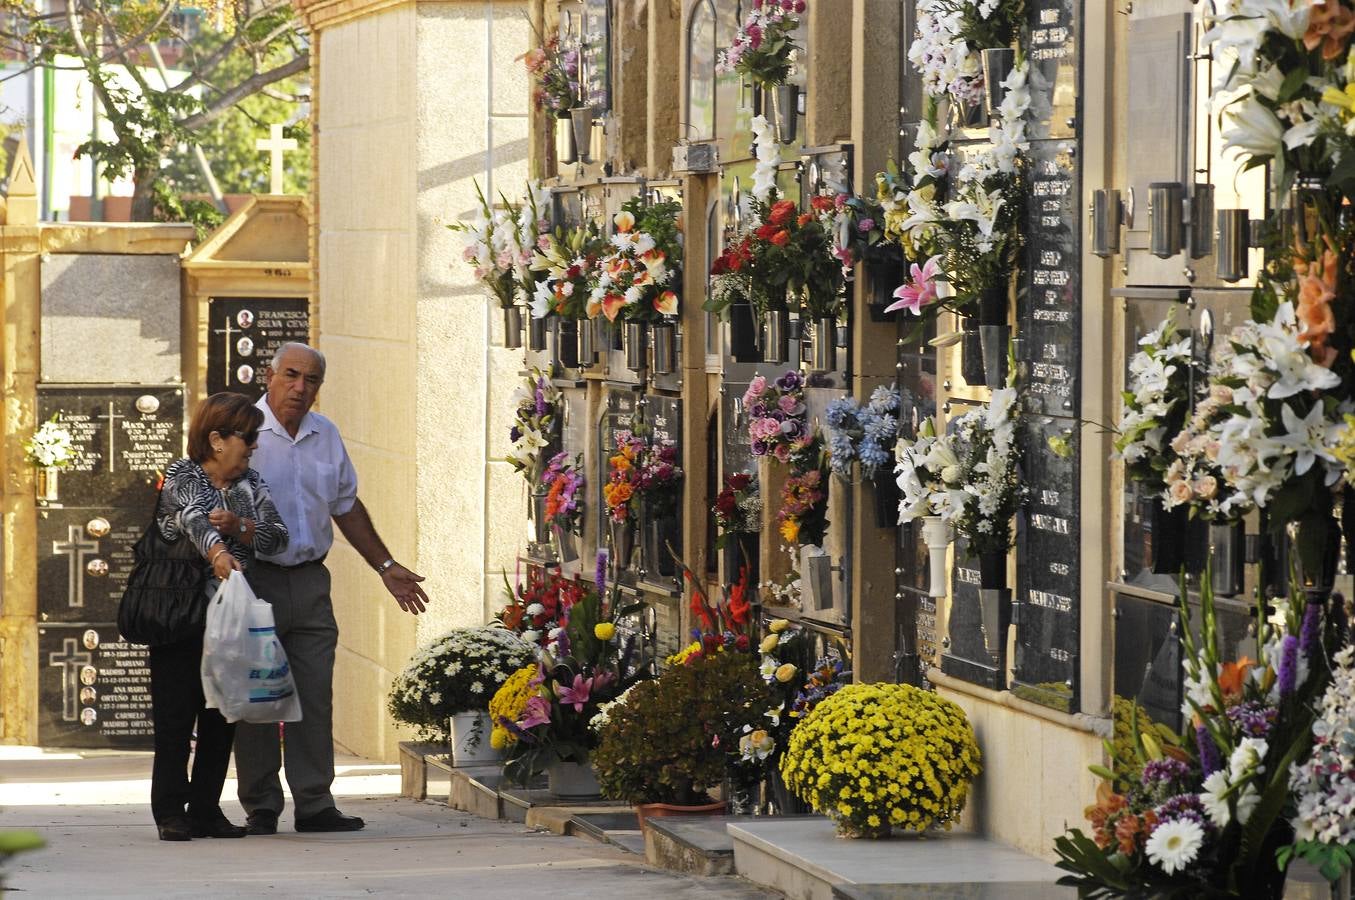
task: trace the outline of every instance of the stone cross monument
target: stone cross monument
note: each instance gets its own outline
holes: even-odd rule
[[[283,195],[283,151],[298,149],[298,144],[295,139],[283,138],[283,125],[273,123],[270,127],[270,138],[256,140],[256,150],[269,152],[270,158],[270,195]]]

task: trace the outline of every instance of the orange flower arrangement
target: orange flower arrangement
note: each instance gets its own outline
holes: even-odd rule
[[[1314,361],[1325,367],[1330,367],[1337,356],[1335,349],[1327,345],[1327,340],[1336,327],[1331,303],[1335,298],[1336,280],[1339,263],[1337,254],[1329,246],[1322,254],[1321,259],[1312,261],[1296,260],[1295,269],[1299,276],[1299,300],[1297,314],[1302,326],[1300,338],[1306,341]]]
[[[1151,809],[1139,816],[1129,812],[1126,798],[1111,791],[1108,783],[1104,782],[1097,789],[1098,802],[1085,810],[1085,814],[1093,828],[1093,838],[1098,847],[1104,849],[1114,844],[1126,855],[1131,855],[1143,848],[1157,821],[1156,815]]]
[[[630,503],[635,491],[637,476],[635,461],[641,445],[628,435],[618,435],[616,452],[611,455],[608,460],[609,471],[607,483],[603,487],[603,495],[609,518],[615,522],[622,523],[627,521],[631,516]]]
[[[1355,12],[1337,0],[1327,0],[1327,2],[1313,5],[1310,12],[1308,28],[1303,37],[1303,44],[1310,51],[1321,47],[1322,58],[1329,61],[1337,58],[1344,53],[1350,37],[1355,31]]]

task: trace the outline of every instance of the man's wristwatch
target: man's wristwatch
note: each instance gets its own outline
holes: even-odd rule
[[[384,575],[388,570],[396,565],[395,560],[388,558],[375,568],[379,575]]]
[[[247,535],[247,527],[246,520],[240,518],[238,528],[240,535]]]

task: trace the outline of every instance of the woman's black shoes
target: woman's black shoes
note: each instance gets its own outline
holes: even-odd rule
[[[194,821],[191,826],[191,837],[196,838],[241,838],[246,836],[248,832],[246,827],[235,825],[223,816],[222,817],[205,821]]]
[[[157,825],[160,841],[190,841],[194,834],[194,830],[187,818],[182,816],[174,816],[166,819]]]

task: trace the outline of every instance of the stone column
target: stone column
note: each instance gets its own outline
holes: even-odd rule
[[[680,53],[685,43],[682,39],[682,14],[680,0],[651,0],[648,4],[648,86],[646,135],[647,147],[647,170],[652,177],[660,177],[671,170],[671,150],[681,136],[681,110],[683,62]],[[689,227],[688,234],[697,233]],[[686,208],[693,209],[689,202]],[[701,288],[704,292],[704,279]]]
[[[852,81],[853,61],[861,55],[852,50],[863,24],[868,34],[890,33],[882,21],[861,22],[861,12],[855,4],[837,1],[810,3],[807,10],[809,60],[807,81],[805,146],[821,146],[847,140],[852,125],[853,107]],[[884,83],[884,73],[876,73],[870,84],[889,90],[889,85]]]
[[[854,181],[858,193],[873,184],[874,173],[884,169],[891,149],[897,146],[897,125],[900,54],[898,42],[900,4],[891,0],[854,0],[851,33],[851,139],[856,151]],[[893,656],[899,624],[899,602],[895,597],[896,531],[877,527],[874,516],[874,488],[868,482],[854,487],[851,553],[854,655],[854,674],[857,681],[895,680]],[[864,279],[860,274],[853,284],[852,345],[856,353],[851,392],[863,404],[875,388],[896,379],[896,328],[870,321]]]
[[[0,606],[0,743],[36,744],[39,664],[37,649],[37,577],[36,554],[29,551],[36,543],[37,526],[33,470],[25,461],[22,443],[36,426],[36,388],[39,370],[40,250],[36,189],[32,163],[25,141],[21,139],[9,179],[9,189],[0,230],[0,266],[3,272],[3,302],[0,306],[0,325],[3,329],[3,458],[5,462],[2,499],[3,525],[2,533],[4,602]]]
[[[402,613],[358,555],[340,539],[330,557],[341,642],[336,672],[335,740],[362,755],[393,760],[397,735],[384,708],[388,684],[417,648],[452,626],[481,624],[501,591],[500,570],[512,567],[525,514],[516,477],[505,461],[508,399],[518,379],[521,356],[503,349],[502,318],[461,259],[461,236],[445,227],[475,214],[475,181],[490,195],[521,196],[528,176],[530,90],[519,56],[535,44],[527,0],[452,0],[418,3],[383,0],[301,0],[315,55],[312,125],[318,165],[312,193],[320,343],[330,362],[319,409],[339,425],[359,473],[361,494],[393,555],[422,575],[433,605],[417,620]]]

